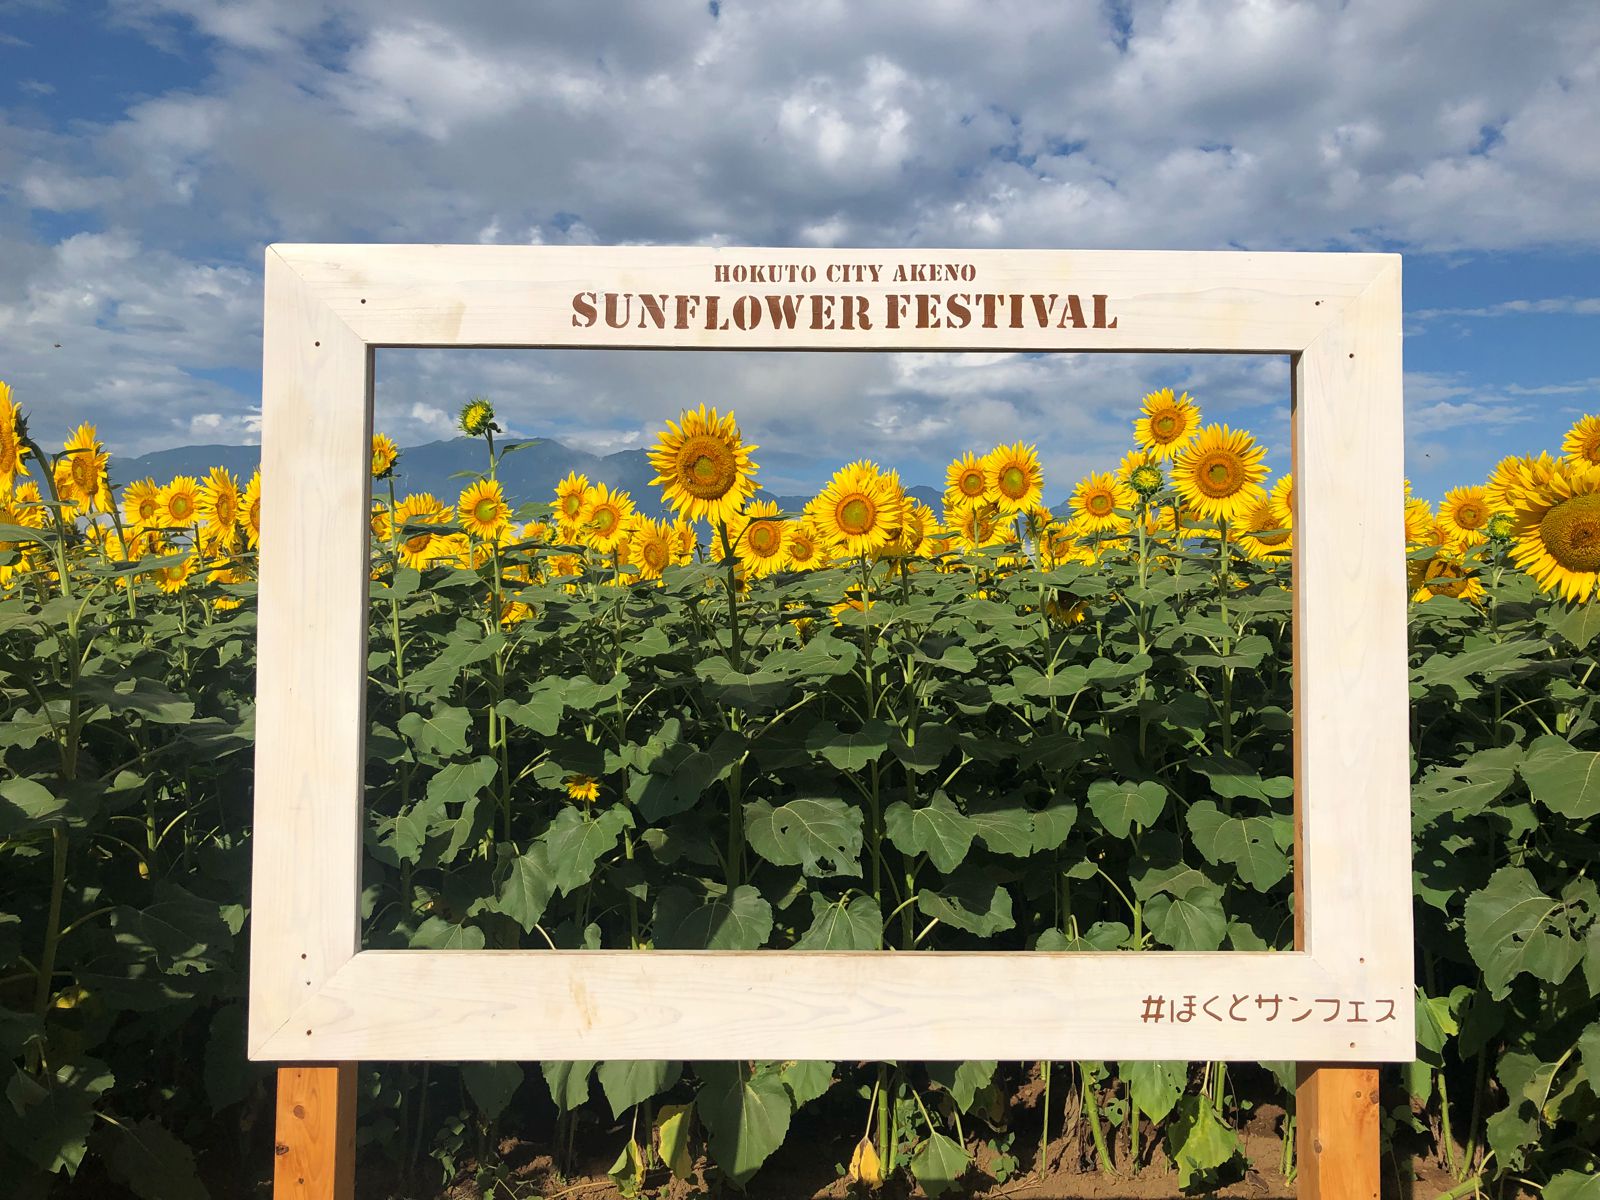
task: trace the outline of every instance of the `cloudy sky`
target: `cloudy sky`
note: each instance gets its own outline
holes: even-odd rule
[[[259,403],[260,266],[267,243],[325,241],[1400,250],[1405,260],[1408,469],[1424,495],[1482,475],[1501,453],[1553,448],[1577,414],[1600,410],[1600,12],[1593,0],[1348,0],[1342,3],[972,0],[536,4],[491,0],[0,0],[0,368],[46,440],[90,419],[115,451],[254,439]],[[810,484],[822,466],[865,451],[925,478],[954,451],[1019,437],[1037,440],[1059,482],[1121,453],[1140,394],[1164,383],[1188,388],[1211,414],[1281,442],[1286,429],[1287,369],[1278,360],[1094,357],[677,355],[386,351],[379,357],[380,422],[405,446],[447,435],[450,412],[473,391],[491,395],[511,429],[609,450],[642,444],[663,415],[700,400],[734,406],[783,488]]]

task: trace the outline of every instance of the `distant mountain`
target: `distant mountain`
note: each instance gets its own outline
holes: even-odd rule
[[[533,438],[511,443],[515,448],[501,458],[497,474],[512,504],[549,501],[559,480],[572,470],[587,476],[590,481],[629,491],[640,509],[655,516],[666,515],[659,489],[649,484],[656,474],[644,449],[621,451],[600,457],[551,439]],[[395,493],[430,492],[448,504],[487,464],[486,449],[482,440],[462,437],[402,449],[395,473]],[[258,446],[195,445],[162,450],[132,458],[113,460],[114,482],[121,484],[149,477],[162,485],[179,474],[202,478],[212,467],[223,466],[244,482],[259,466]],[[783,512],[798,512],[812,497],[760,493],[757,497],[776,501]],[[907,492],[938,510],[941,496],[935,488],[916,486]],[[382,495],[387,486],[380,483],[374,487]]]

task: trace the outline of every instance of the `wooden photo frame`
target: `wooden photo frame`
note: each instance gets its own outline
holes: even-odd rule
[[[1023,250],[944,251],[625,247],[276,245],[266,250],[257,742],[248,1052],[253,1059],[282,1061],[638,1059],[1214,1059],[1373,1063],[1414,1055],[1405,564],[1403,553],[1400,263],[1397,255]],[[1039,352],[1228,352],[1290,356],[1296,505],[1293,574],[1296,951],[1273,953],[362,951],[359,943],[368,604],[369,471],[374,349],[399,346]]]

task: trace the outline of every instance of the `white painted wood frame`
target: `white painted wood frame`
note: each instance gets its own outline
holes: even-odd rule
[[[1373,1062],[1414,1057],[1405,561],[1403,557],[1400,261],[1397,255],[1023,250],[943,251],[631,247],[276,245],[266,251],[262,455],[263,490],[249,1056],[275,1061],[541,1059],[1214,1059]],[[1296,878],[1300,950],[1280,953],[360,951],[359,943],[368,596],[369,443],[375,346],[1041,352],[1206,351],[1290,355],[1293,381]],[[630,295],[627,328],[606,324],[605,294]],[[773,327],[784,296],[796,296],[796,329]],[[756,267],[781,281],[748,282]]]

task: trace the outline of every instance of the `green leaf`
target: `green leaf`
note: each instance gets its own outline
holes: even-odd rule
[[[632,816],[624,806],[617,805],[596,816],[575,807],[563,808],[542,838],[556,888],[563,894],[569,894],[590,881],[601,857],[615,849],[623,830],[633,826]]]
[[[1119,1072],[1128,1083],[1130,1096],[1136,1108],[1155,1123],[1163,1122],[1177,1104],[1187,1084],[1188,1063],[1172,1061],[1137,1061],[1119,1064]]]
[[[499,1118],[524,1080],[524,1072],[521,1064],[506,1061],[492,1062],[464,1062],[460,1068],[467,1091],[483,1116],[491,1122]]]
[[[860,731],[842,732],[830,723],[824,722],[816,726],[807,739],[807,746],[814,753],[819,754],[838,771],[857,771],[878,760],[888,750],[891,728],[882,720],[872,720],[865,723]]]
[[[657,899],[654,918],[654,941],[658,947],[668,949],[752,950],[760,948],[771,934],[773,921],[771,907],[753,886],[741,885],[729,896],[719,895],[697,896],[682,887],[664,887]]]
[[[1487,1140],[1501,1168],[1505,1170],[1520,1170],[1524,1165],[1523,1149],[1538,1139],[1537,1119],[1533,1114],[1533,1105],[1513,1096],[1510,1106],[1491,1115],[1485,1123]]]
[[[1473,959],[1483,971],[1485,984],[1496,999],[1506,995],[1514,978],[1524,972],[1552,984],[1561,982],[1578,963],[1584,952],[1568,921],[1565,904],[1542,893],[1530,872],[1520,867],[1504,867],[1492,876],[1488,885],[1467,899],[1465,911],[1466,942]]]
[[[1514,780],[1517,766],[1525,753],[1519,744],[1481,750],[1469,756],[1459,766],[1441,765],[1432,767],[1413,788],[1413,813],[1423,824],[1447,813],[1458,819],[1481,812],[1508,791]]]
[[[1177,1103],[1177,1115],[1168,1130],[1168,1153],[1178,1168],[1179,1187],[1186,1190],[1196,1185],[1198,1179],[1228,1164],[1240,1150],[1240,1143],[1236,1132],[1218,1117],[1209,1099],[1203,1096],[1183,1096]]]
[[[1227,932],[1227,924],[1221,903],[1221,889],[1209,881],[1195,882],[1180,894],[1162,893],[1151,897],[1145,904],[1145,921],[1157,940],[1175,950],[1213,951],[1219,949]]]
[[[694,1106],[692,1102],[688,1104],[663,1106],[657,1111],[658,1123],[657,1128],[660,1156],[676,1179],[687,1182],[692,1176],[693,1168],[688,1149]]]
[[[990,851],[1028,859],[1035,851],[1035,828],[1033,815],[1021,800],[1015,797],[972,806],[967,815],[976,836]]]
[[[1255,816],[1244,818],[1228,816],[1220,811],[1214,801],[1205,798],[1190,806],[1185,818],[1195,839],[1195,845],[1209,862],[1235,864],[1241,880],[1262,892],[1268,891],[1288,875],[1290,868],[1289,858],[1281,847],[1273,818]]]
[[[953,927],[984,937],[1015,927],[1011,894],[995,881],[976,871],[964,871],[946,879],[937,891],[926,889],[917,892],[917,908],[925,915]]]
[[[1564,1170],[1551,1177],[1542,1192],[1542,1200],[1600,1200],[1600,1173],[1587,1173],[1576,1170]]]
[[[111,1127],[109,1152],[104,1157],[110,1174],[143,1200],[207,1200],[209,1193],[199,1178],[192,1150],[156,1120],[147,1118],[134,1123],[124,1123]]]
[[[971,821],[961,813],[942,790],[935,793],[930,803],[923,808],[913,809],[903,801],[895,801],[884,811],[884,826],[891,843],[905,854],[926,853],[939,871],[949,874],[965,859],[976,831]]]
[[[75,1175],[87,1149],[87,1137],[93,1127],[97,1100],[114,1082],[111,1072],[97,1060],[85,1059],[63,1064],[41,1081],[15,1067],[4,1092],[9,1108],[0,1124],[0,1139],[47,1175],[66,1170],[69,1176]]]
[[[1546,628],[1558,634],[1578,650],[1583,651],[1600,635],[1600,605],[1590,602],[1567,605],[1552,605],[1544,610],[1543,619]]]
[[[826,1093],[834,1082],[834,1066],[832,1062],[816,1060],[799,1060],[787,1062],[781,1067],[779,1075],[781,1081],[789,1092],[793,1106],[796,1110]]]
[[[990,1082],[998,1065],[996,1061],[967,1061],[963,1062],[931,1062],[925,1065],[930,1079],[947,1090],[961,1112],[970,1111],[975,1094]]]
[[[264,1068],[246,1060],[245,1010],[243,1004],[232,1004],[218,1009],[211,1021],[202,1070],[203,1082],[212,1112],[217,1113],[245,1098],[253,1082],[262,1076]]]
[[[909,771],[919,774],[929,772],[939,767],[958,741],[955,732],[945,726],[926,724],[916,730],[909,741],[898,728],[891,732],[889,743],[894,755]]]
[[[454,706],[437,706],[429,716],[415,711],[403,715],[395,728],[419,751],[445,758],[465,753],[467,749],[466,733],[472,719],[467,709]]]
[[[540,1064],[541,1070],[552,1098],[560,1112],[569,1112],[580,1108],[587,1103],[590,1095],[589,1076],[596,1065],[595,1061],[577,1060],[573,1061],[547,1061]]]
[[[548,862],[548,847],[541,843],[532,847],[529,852],[510,859],[507,873],[496,894],[494,909],[516,920],[525,933],[531,933],[542,917],[555,889],[555,872]]]
[[[410,947],[414,949],[457,950],[477,950],[485,948],[486,940],[483,930],[476,926],[459,924],[438,916],[433,916],[424,921],[411,938]]]
[[[928,1196],[939,1196],[958,1187],[960,1178],[970,1166],[971,1160],[964,1148],[953,1139],[935,1130],[913,1155],[910,1162],[911,1172]]]
[[[58,820],[70,807],[66,797],[59,797],[34,780],[18,777],[0,781],[0,837],[8,837],[27,832],[36,826],[58,824]]]
[[[812,951],[877,950],[882,948],[883,920],[878,902],[868,894],[831,900],[816,891],[810,895],[813,916],[811,926],[795,943],[795,949]]]
[[[775,807],[760,799],[745,804],[744,825],[747,841],[760,856],[777,866],[799,866],[806,875],[838,874],[859,875],[863,835],[861,810],[836,798],[800,797]],[[823,871],[821,864],[825,858],[831,865],[831,871]]]
[[[708,1131],[711,1154],[729,1179],[741,1187],[786,1139],[791,1115],[789,1092],[775,1073],[751,1074],[743,1062],[697,1062],[696,1073],[703,1082],[695,1100],[699,1119]]]
[[[682,1063],[677,1061],[655,1060],[610,1060],[600,1064],[597,1075],[615,1119],[619,1119],[627,1109],[668,1090],[677,1083],[682,1073]]]
[[[1233,756],[1217,753],[1193,763],[1194,768],[1208,778],[1213,792],[1224,799],[1247,798],[1265,801],[1288,798],[1293,795],[1293,779],[1288,776],[1276,776],[1265,778],[1251,765]]]
[[[1580,821],[1600,814],[1600,752],[1578,751],[1557,735],[1537,738],[1518,768],[1535,801],[1558,815]]]
[[[1088,787],[1087,806],[1104,828],[1116,838],[1127,838],[1135,824],[1142,828],[1149,828],[1164,810],[1168,793],[1164,786],[1154,781],[1132,782],[1116,782],[1098,779]]]

